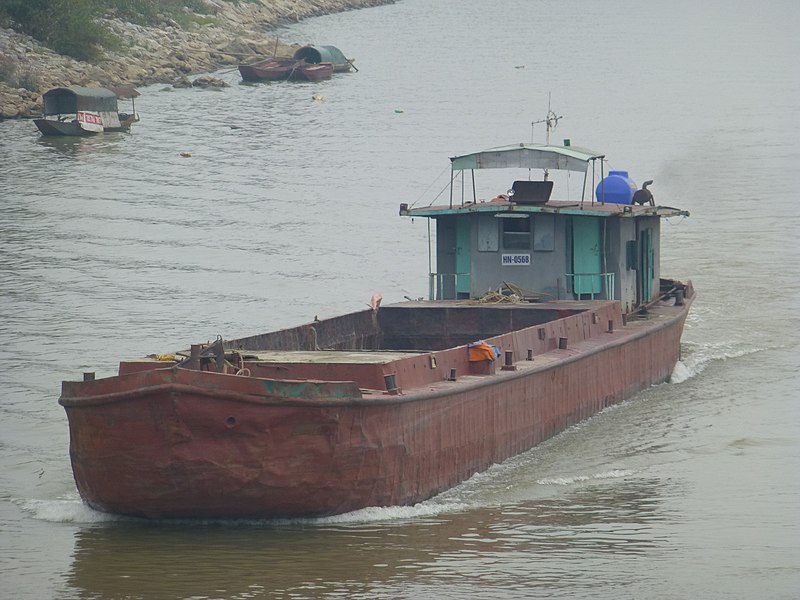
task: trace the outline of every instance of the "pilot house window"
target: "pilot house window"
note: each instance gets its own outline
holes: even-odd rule
[[[531,246],[531,220],[528,218],[502,218],[503,226],[503,246],[505,250],[528,250]]]

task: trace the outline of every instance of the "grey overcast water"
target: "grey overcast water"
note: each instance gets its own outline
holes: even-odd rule
[[[282,41],[336,44],[355,60],[360,71],[318,83],[240,85],[236,70],[217,73],[232,85],[221,92],[147,86],[137,104],[142,120],[132,133],[73,140],[43,140],[31,121],[0,122],[0,538],[0,597],[12,599],[121,599],[800,598],[800,223],[796,182],[800,153],[800,5],[793,0],[753,1],[404,0],[396,4],[312,19],[279,31]],[[549,93],[561,120],[554,137],[606,152],[611,168],[628,170],[637,183],[650,178],[657,203],[687,209],[692,216],[663,223],[662,273],[693,281],[698,295],[684,333],[683,356],[670,383],[656,386],[539,446],[417,506],[370,509],[333,518],[292,522],[147,522],[99,514],[80,503],[71,475],[66,416],[57,402],[61,380],[114,373],[118,360],[187,347],[188,343],[261,332],[363,308],[376,290],[389,302],[427,293],[427,223],[399,218],[399,203],[429,204],[447,184],[449,156],[508,143],[541,140]],[[571,198],[580,195],[581,181],[566,181]],[[505,191],[508,182],[500,182],[483,197]]]

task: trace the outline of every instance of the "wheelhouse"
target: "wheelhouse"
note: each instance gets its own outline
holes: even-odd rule
[[[435,222],[435,241],[431,241],[431,267],[429,277],[429,299],[443,300],[480,298],[490,291],[508,288],[517,290],[530,300],[619,300],[625,312],[630,312],[658,298],[660,285],[660,226],[662,217],[688,216],[688,212],[664,206],[640,206],[608,200],[603,184],[603,153],[565,145],[517,144],[451,157],[450,199],[448,205],[417,208],[401,205],[401,215],[432,218]],[[526,171],[528,175],[505,182],[509,191],[482,200],[477,193],[475,170],[502,169]],[[552,199],[554,183],[549,171],[563,171],[582,174],[580,200]],[[598,172],[601,180],[596,195],[586,189],[591,176],[592,185]],[[461,181],[461,198],[454,198],[455,183]],[[533,171],[543,171],[542,179],[533,179]]]

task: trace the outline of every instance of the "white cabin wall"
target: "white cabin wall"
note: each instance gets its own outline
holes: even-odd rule
[[[637,271],[629,268],[627,253],[627,242],[636,240],[636,221],[632,218],[609,219],[606,245],[608,256],[608,268],[615,273],[615,299],[621,300],[623,312],[629,312],[636,303],[636,283]]]
[[[642,217],[637,220],[639,231],[646,228],[652,230],[652,240],[654,259],[653,279],[652,286],[654,298],[658,295],[660,284],[660,231],[661,219],[658,217]]]

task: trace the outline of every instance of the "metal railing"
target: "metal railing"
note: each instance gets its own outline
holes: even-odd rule
[[[567,281],[572,283],[571,288],[573,293],[582,295],[589,294],[591,299],[595,299],[599,296],[604,296],[604,299],[613,300],[615,295],[615,273],[566,273]]]
[[[470,273],[429,273],[429,300],[436,300],[456,299],[459,283],[463,284],[469,291]]]

